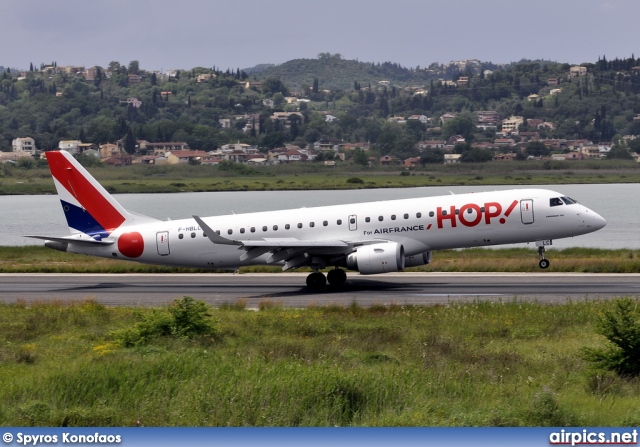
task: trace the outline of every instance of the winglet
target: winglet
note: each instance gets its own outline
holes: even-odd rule
[[[229,239],[223,237],[218,234],[199,217],[195,215],[191,216],[194,218],[201,228],[205,231],[207,236],[211,242],[215,244],[230,245],[235,245],[239,246],[243,244],[241,242]]]

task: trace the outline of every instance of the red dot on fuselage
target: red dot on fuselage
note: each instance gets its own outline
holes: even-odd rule
[[[143,238],[141,234],[137,232],[132,232],[128,233],[125,233],[120,236],[118,240],[118,250],[125,256],[131,258],[136,258],[142,255],[144,248],[144,242]]]
[[[506,221],[505,218],[500,218],[499,221],[501,224],[505,224]]]

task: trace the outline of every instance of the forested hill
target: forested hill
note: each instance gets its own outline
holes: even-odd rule
[[[584,139],[596,142],[611,142],[625,135],[640,136],[640,58],[607,60],[603,57],[579,67],[556,62],[522,61],[501,67],[478,61],[406,68],[394,63],[369,63],[343,59],[338,55],[323,53],[316,59],[294,60],[281,65],[256,67],[255,71],[223,71],[203,67],[160,73],[144,71],[135,60],[127,66],[112,61],[107,67],[78,68],[40,65],[24,72],[0,71],[0,151],[11,151],[14,138],[34,137],[38,150],[55,149],[61,140],[78,140],[99,145],[123,140],[126,151],[135,152],[136,139],[154,142],[187,142],[192,149],[213,150],[225,144],[239,142],[257,146],[264,151],[291,143],[303,147],[329,137],[350,143],[369,142],[374,152],[405,158],[418,155],[418,141],[447,139],[454,135],[462,135],[467,143],[494,143],[503,120],[513,115],[521,118],[520,132],[534,133],[540,139]],[[479,125],[479,111],[491,112],[496,119],[489,127]]]
[[[486,69],[496,68],[496,65],[489,63],[482,64],[478,61],[474,61],[463,66],[452,64],[443,65],[433,64],[428,67],[405,68],[396,63],[388,62],[380,63],[362,62],[344,59],[338,54],[320,53],[317,59],[295,59],[279,65],[271,65],[247,70],[247,73],[253,73],[252,77],[267,78],[271,77],[279,79],[292,90],[303,91],[312,86],[314,79],[318,80],[319,88],[331,90],[348,90],[353,88],[355,80],[363,86],[377,83],[384,80],[396,85],[423,85],[431,80],[442,78],[450,79],[461,71],[473,74],[478,74],[481,68]]]

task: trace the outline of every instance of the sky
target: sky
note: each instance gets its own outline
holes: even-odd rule
[[[640,39],[638,35],[640,0],[392,0],[246,0],[238,1],[204,0],[1,0],[0,5],[0,66],[23,69],[54,61],[60,66],[107,66],[112,60],[127,65],[135,59],[144,70],[190,69],[195,67],[246,68],[265,63],[279,64],[297,58],[317,58],[319,53],[341,54],[343,58],[369,62],[395,62],[407,68],[466,59],[478,59],[484,62],[507,63],[527,59],[541,59],[574,64],[597,61],[599,57],[614,58],[640,57]]]

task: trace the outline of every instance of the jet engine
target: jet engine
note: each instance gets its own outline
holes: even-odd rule
[[[425,252],[411,256],[405,256],[405,267],[415,267],[428,264],[431,262],[432,256],[432,251],[427,251]]]
[[[402,245],[395,242],[389,242],[363,246],[347,256],[346,262],[349,269],[358,271],[362,274],[373,274],[395,272],[402,270],[405,262],[404,249]]]

